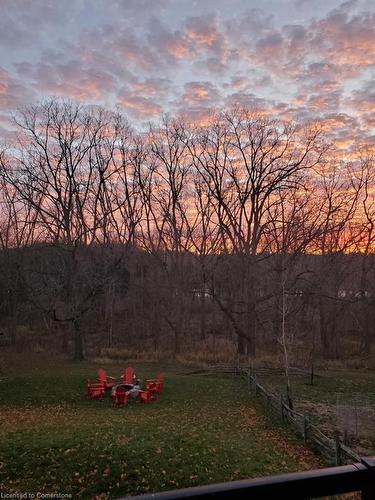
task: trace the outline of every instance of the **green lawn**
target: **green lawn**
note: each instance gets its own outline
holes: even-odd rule
[[[134,364],[138,376],[144,380],[163,369],[166,377],[164,392],[157,402],[149,404],[134,403],[125,408],[112,408],[109,398],[103,401],[88,401],[85,392],[85,380],[89,377],[94,378],[99,365],[45,359],[40,356],[13,355],[7,354],[0,375],[0,483],[2,492],[50,492],[70,493],[79,498],[105,498],[156,491],[306,469],[319,466],[318,460],[284,430],[277,428],[256,409],[256,404],[248,394],[246,383],[232,377],[184,375],[181,367]],[[120,376],[124,365],[111,365],[106,367],[109,375]]]
[[[292,386],[295,409],[306,414],[326,432],[332,435],[336,427],[342,430],[342,411],[348,411],[347,407],[352,408],[345,418],[350,419],[358,418],[358,435],[352,434],[349,444],[361,454],[375,454],[375,373],[371,371],[347,370],[327,370],[319,372],[321,376],[315,377],[314,386],[310,384],[309,376],[292,376]],[[284,394],[285,390],[285,379],[281,376],[265,376],[259,378],[260,382],[276,393]],[[355,414],[355,409],[358,404],[357,416]],[[354,425],[352,421],[349,425],[353,429]]]

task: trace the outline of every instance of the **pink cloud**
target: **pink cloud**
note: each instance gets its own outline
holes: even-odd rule
[[[156,103],[151,99],[135,95],[128,94],[130,95],[123,95],[118,98],[118,104],[125,112],[130,114],[138,119],[146,119],[158,116],[162,113],[162,109],[160,105]]]
[[[27,87],[19,80],[10,75],[6,70],[0,67],[0,110],[14,111],[18,107],[26,103],[32,101],[33,97],[33,92]]]
[[[112,75],[99,69],[90,68],[86,68],[77,60],[72,60],[63,64],[39,63],[34,66],[26,63],[17,66],[19,74],[27,76],[33,83],[36,89],[40,90],[47,94],[54,94],[80,100],[102,101],[106,95],[115,90],[115,81]]]
[[[135,79],[129,82],[128,86],[132,92],[140,94],[144,97],[156,97],[161,98],[161,96],[166,96],[167,92],[171,90],[171,81],[166,78],[146,78],[142,80],[140,79]]]
[[[157,51],[160,56],[170,62],[189,58],[193,58],[196,53],[196,51],[193,45],[185,36],[183,32],[179,30],[171,31],[157,20],[153,19],[150,24],[150,32],[148,36],[149,42]]]
[[[359,14],[353,15],[348,14],[343,7],[331,12],[326,18],[314,23],[311,28],[313,29],[314,33],[313,43],[321,54],[326,58],[333,61],[334,64],[345,67],[349,65],[356,71],[375,65],[375,46],[374,41],[375,19],[375,13],[369,12],[363,12]]]
[[[322,111],[335,110],[339,108],[340,103],[341,93],[339,92],[329,92],[331,93],[312,94],[308,99],[308,105],[316,111]]]
[[[215,44],[219,38],[221,40],[221,34],[220,34],[214,17],[205,18],[199,17],[191,17],[187,19],[185,24],[184,31],[187,37],[199,45],[204,45],[211,46]]]
[[[375,85],[373,81],[370,81],[365,83],[361,89],[352,92],[352,96],[348,100],[348,104],[357,112],[361,115],[365,115],[375,113]]]
[[[219,95],[217,90],[212,83],[205,81],[207,82],[190,82],[185,84],[184,88],[184,92],[181,98],[181,102],[186,105],[207,105],[211,104],[218,103]]]

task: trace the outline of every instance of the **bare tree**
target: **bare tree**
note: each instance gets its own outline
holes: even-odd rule
[[[59,311],[54,301],[57,297],[51,294],[49,301],[39,306],[51,314],[56,321],[69,322],[73,325],[75,333],[75,358],[83,358],[83,343],[79,321],[86,311],[94,293],[93,289],[77,294],[75,278],[79,275],[80,260],[79,255],[82,247],[95,243],[97,237],[97,233],[107,215],[107,210],[102,201],[104,196],[104,179],[110,163],[110,150],[106,159],[103,154],[104,146],[113,116],[99,109],[95,111],[71,103],[52,100],[43,104],[23,110],[15,121],[20,130],[18,138],[18,148],[10,165],[2,164],[2,178],[17,194],[18,202],[23,204],[24,211],[32,210],[33,215],[29,222],[39,241],[48,242],[56,245],[64,255],[63,261],[63,281],[61,285],[63,292],[59,294],[59,298],[64,297],[64,308],[60,303]]]

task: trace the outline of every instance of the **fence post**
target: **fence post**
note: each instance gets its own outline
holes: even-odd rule
[[[343,440],[344,444],[348,446],[349,444],[349,438],[348,429],[346,428],[344,429],[344,433]]]
[[[337,466],[341,465],[342,461],[341,452],[341,448],[340,435],[338,431],[336,430],[334,434],[335,446],[335,450],[336,464]]]
[[[303,436],[305,445],[307,443],[308,435],[308,431],[309,421],[305,414],[304,416],[303,429]]]

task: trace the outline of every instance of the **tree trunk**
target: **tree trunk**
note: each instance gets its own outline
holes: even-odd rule
[[[200,315],[200,338],[201,340],[205,340],[206,336],[206,303],[205,290],[203,290],[201,294],[200,301],[201,308],[200,309],[201,314]]]
[[[63,355],[68,353],[68,330],[66,323],[62,323],[60,324],[61,340],[61,347]]]
[[[75,341],[74,346],[75,344],[74,359],[77,360],[82,360],[84,359],[83,352],[83,341],[82,334],[81,332],[79,323],[77,319],[76,318],[73,322],[74,330],[74,337]]]
[[[245,355],[247,354],[246,345],[245,339],[243,335],[238,335],[237,338],[238,338],[237,345],[237,350],[239,355]]]
[[[13,347],[16,343],[17,335],[17,327],[16,310],[14,292],[11,288],[8,292],[9,302],[9,327],[8,325],[9,331],[10,343]]]

